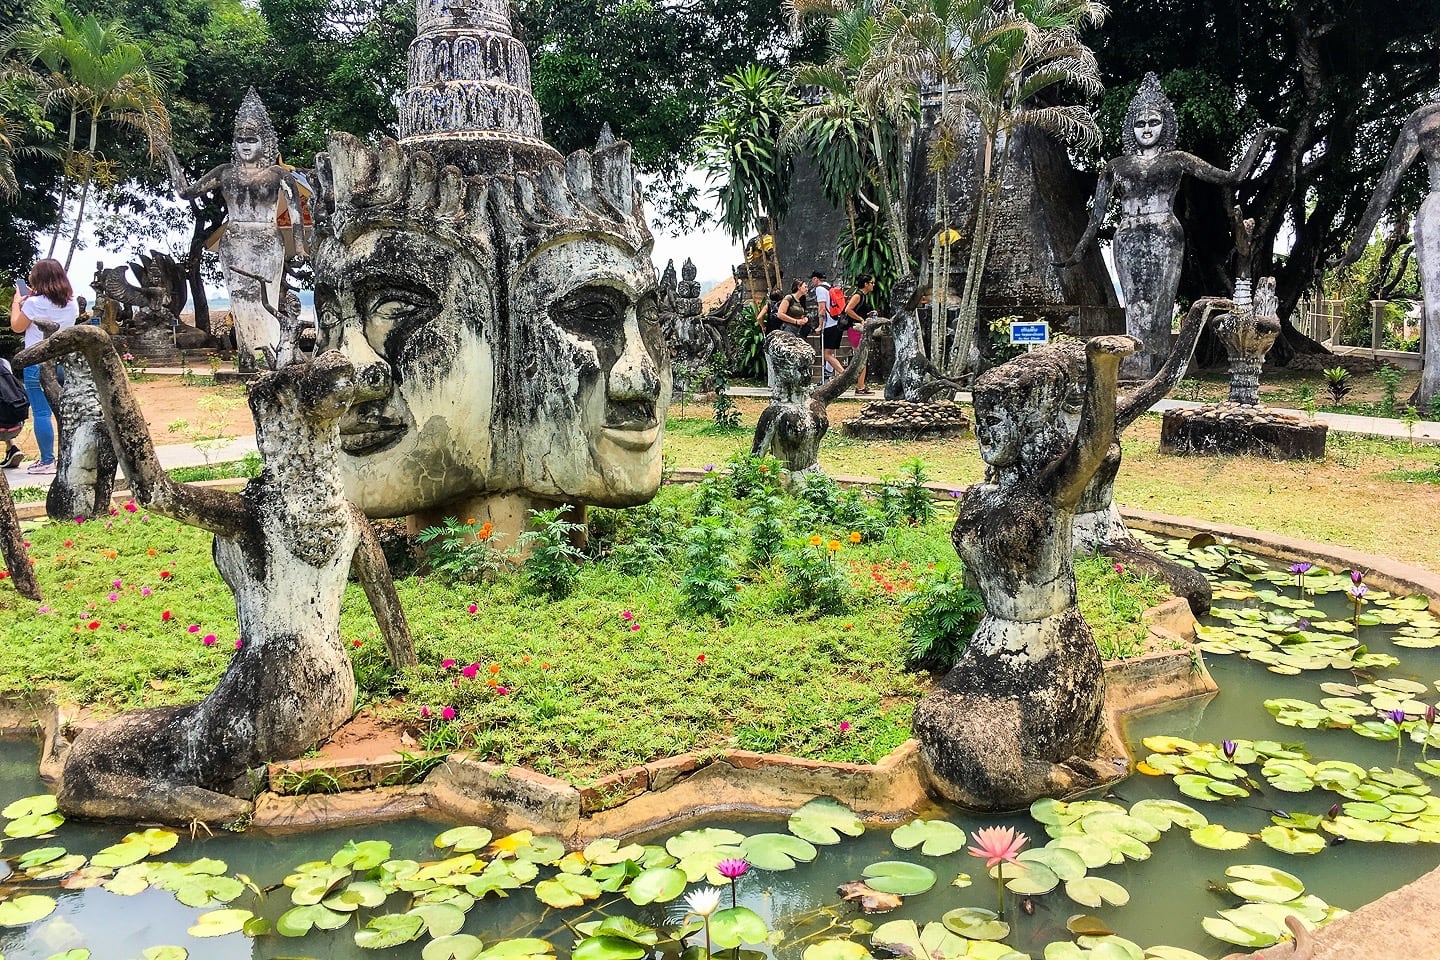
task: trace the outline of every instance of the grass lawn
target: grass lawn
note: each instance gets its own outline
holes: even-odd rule
[[[506,572],[489,582],[450,584],[435,576],[403,575],[397,583],[423,666],[403,677],[392,674],[364,595],[354,583],[347,590],[340,629],[355,662],[362,702],[379,721],[404,725],[429,749],[469,749],[499,762],[520,764],[582,784],[617,769],[677,753],[735,747],[832,760],[875,761],[908,737],[912,707],[931,678],[904,670],[907,598],[954,559],[948,505],[927,525],[877,522],[877,503],[865,501],[870,542],[852,543],[848,527],[824,518],[823,510],[787,497],[779,509],[788,546],[842,575],[847,596],[843,609],[825,613],[797,602],[784,559],[757,564],[744,559],[754,537],[753,502],[722,498],[716,509],[733,538],[725,552],[737,561],[736,607],[724,620],[685,608],[676,587],[694,566],[683,550],[692,540],[699,487],[670,487],[649,507],[602,513],[592,549],[604,559],[583,564],[574,593],[555,602],[534,594],[522,573]],[[122,509],[110,521],[36,525],[28,533],[46,603],[38,609],[9,590],[0,591],[0,692],[51,688],[59,698],[108,711],[195,701],[213,687],[235,646],[234,606],[209,557],[210,535],[157,516]],[[1137,614],[1164,594],[1096,558],[1082,564],[1082,605],[1106,654],[1135,654],[1144,635]],[[457,712],[453,723],[438,719],[447,706]]]

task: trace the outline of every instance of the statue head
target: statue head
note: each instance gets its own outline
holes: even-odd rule
[[[658,317],[658,285],[650,259],[651,241],[635,190],[628,145],[611,139],[532,173],[467,177],[454,167],[438,167],[428,153],[386,140],[371,148],[344,134],[333,134],[327,152],[317,157],[317,229],[314,253],[319,349],[341,349],[356,367],[356,397],[341,421],[341,466],[349,496],[373,517],[445,510],[445,505],[505,493],[570,504],[630,505],[651,499],[660,481],[660,443],[671,380]]]
[[[1135,96],[1127,109],[1122,135],[1125,152],[1132,154],[1157,147],[1163,152],[1175,149],[1178,132],[1176,114],[1173,105],[1162,91],[1157,75],[1152,72],[1146,74]]]
[[[242,100],[237,113],[232,144],[232,161],[236,163],[255,164],[268,167],[278,162],[279,156],[278,138],[268,112],[252,85]]]
[[[1067,346],[1048,347],[1019,356],[982,374],[974,384],[973,397],[976,420],[975,429],[982,459],[993,468],[1018,468],[1026,472],[1038,470],[1065,453],[1077,431],[1080,394],[1084,381],[1084,352]]]

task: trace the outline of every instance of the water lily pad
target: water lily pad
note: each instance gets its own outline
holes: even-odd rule
[[[1042,862],[1032,861],[1023,864],[1023,868],[1019,865],[1000,865],[991,869],[992,874],[1004,867],[1003,875],[1006,879],[1006,888],[1018,895],[1024,896],[1045,894],[1054,889],[1061,882],[1054,872]]]
[[[198,876],[181,885],[175,892],[176,899],[185,905],[198,908],[231,902],[244,892],[244,886],[240,881],[230,877]]]
[[[1049,797],[1043,797],[1031,803],[1030,816],[1038,822],[1045,824],[1061,824],[1071,822],[1079,818],[1079,814],[1071,813],[1067,802]]]
[[[683,892],[688,881],[685,873],[677,868],[666,867],[643,870],[632,882],[626,891],[627,898],[638,906],[654,902],[662,903],[672,901]]]
[[[516,938],[499,942],[478,955],[477,960],[541,960],[554,954],[554,946],[545,940],[537,938]]]
[[[1078,880],[1067,882],[1065,886],[1065,892],[1071,899],[1086,906],[1099,907],[1105,902],[1115,906],[1122,906],[1129,902],[1129,893],[1121,885],[1105,878],[1090,876]]]
[[[149,875],[150,867],[145,864],[136,864],[121,868],[101,885],[110,893],[121,896],[131,896],[139,894],[151,886]]]
[[[791,834],[763,833],[746,837],[740,847],[746,860],[757,868],[773,871],[782,871],[794,868],[797,862],[809,862],[814,860],[818,852],[810,842]]]
[[[1202,927],[1210,936],[1228,943],[1251,948],[1262,948],[1278,942],[1279,936],[1272,936],[1241,928],[1227,919],[1216,917],[1204,917],[1202,921]]]
[[[391,858],[391,845],[388,841],[378,840],[368,840],[359,842],[350,841],[330,858],[334,866],[347,867],[359,872],[363,872],[373,869]]]
[[[557,838],[543,835],[537,836],[528,830],[521,830],[493,842],[493,847],[501,855],[510,855],[519,860],[548,865],[558,862],[565,854],[564,844]]]
[[[415,940],[419,937],[425,926],[424,918],[415,912],[400,914],[383,914],[371,918],[364,928],[356,931],[354,939],[357,946],[368,949],[381,949],[395,946]]]
[[[14,838],[31,838],[43,836],[51,833],[65,823],[65,818],[57,813],[45,813],[43,814],[31,814],[19,817],[6,824],[4,831],[6,836]]]
[[[1284,871],[1264,865],[1242,864],[1228,867],[1225,874],[1233,880],[1227,885],[1231,892],[1247,900],[1270,903],[1284,903],[1295,899],[1304,892],[1304,885],[1297,877]]]
[[[27,870],[33,867],[48,864],[66,855],[67,851],[64,847],[51,846],[38,848],[27,852],[15,860],[15,867],[22,870]]]
[[[1364,842],[1383,842],[1386,836],[1385,825],[1361,820],[1346,816],[1341,816],[1324,821],[1323,827],[1326,831],[1353,841]]]
[[[483,943],[479,938],[469,934],[458,934],[431,940],[421,952],[422,960],[474,960],[483,952]],[[597,958],[582,958],[582,960],[597,960]],[[578,947],[575,955],[579,957]]]
[[[362,907],[370,908],[377,907],[385,902],[387,894],[384,888],[377,883],[366,881],[354,881],[324,899],[323,904],[329,909],[345,913],[353,912]]]
[[[873,956],[864,946],[851,940],[831,938],[808,946],[804,951],[803,960],[874,960]]]
[[[573,950],[571,960],[640,960],[649,953],[647,947],[629,939],[611,935],[589,936],[579,942]]]
[[[1139,945],[1122,937],[1112,934],[1100,937],[1086,936],[1078,938],[1078,944],[1089,951],[1090,960],[1143,960],[1143,952]]]
[[[1311,831],[1295,829],[1287,826],[1273,825],[1260,830],[1260,840],[1273,849],[1293,855],[1315,854],[1324,850],[1327,844],[1324,838]]]
[[[33,894],[19,896],[0,903],[0,927],[13,927],[24,926],[49,916],[55,909],[56,903],[55,899],[46,895]]]
[[[744,944],[759,944],[765,942],[770,932],[764,920],[753,910],[744,906],[723,909],[715,913],[710,919],[710,934],[714,946],[728,949]]]
[[[639,862],[644,856],[644,847],[638,844],[621,845],[620,841],[613,838],[599,838],[586,846],[583,852],[584,859],[594,864],[609,865],[619,864],[628,860]]]
[[[898,849],[909,850],[919,845],[922,856],[944,856],[957,852],[965,846],[966,835],[963,829],[949,821],[937,820],[915,820],[896,829],[892,834],[892,840]]]
[[[842,835],[857,837],[864,833],[864,825],[852,810],[834,799],[823,797],[808,802],[791,816],[787,825],[789,830],[796,835],[815,844],[826,845],[839,843]]]
[[[202,938],[225,936],[242,931],[248,922],[255,918],[250,910],[227,908],[200,914],[193,925],[189,927],[187,932],[193,937]]]
[[[1206,825],[1209,821],[1203,814],[1188,805],[1178,801],[1166,799],[1147,799],[1137,802],[1131,809],[1131,815],[1149,823],[1162,832],[1173,826],[1192,829]]]
[[[921,865],[900,861],[882,861],[867,865],[861,873],[869,886],[882,892],[906,896],[918,895],[930,889],[936,881],[935,871]]]
[[[167,852],[176,846],[179,839],[178,834],[173,831],[157,828],[149,828],[142,831],[129,833],[123,838],[124,842],[144,843],[152,856]]]
[[[918,930],[914,920],[897,920],[882,925],[873,932],[871,940],[872,947],[878,947],[911,960],[955,960],[969,955],[967,951],[968,941],[952,933],[939,923],[928,923],[923,930]]]
[[[551,879],[542,881],[536,885],[535,892],[537,899],[551,907],[563,908],[580,906],[587,901],[598,898],[603,891],[599,883],[592,876],[561,874]]]
[[[1083,858],[1076,852],[1065,848],[1048,846],[1043,848],[1035,848],[1021,852],[1017,857],[1023,863],[1035,862],[1043,865],[1061,881],[1067,881],[1079,879],[1085,875],[1088,868]]]
[[[100,867],[116,868],[136,863],[150,855],[150,847],[146,842],[127,839],[100,850],[90,858],[92,865]]]
[[[441,833],[434,840],[434,847],[441,849],[450,849],[457,853],[473,852],[485,848],[493,838],[493,832],[483,827],[471,825],[452,828]]]
[[[1087,868],[1095,869],[1111,863],[1111,849],[1104,842],[1092,836],[1081,835],[1062,837],[1051,841],[1047,846],[1073,851],[1081,857]]]
[[[275,923],[275,932],[286,937],[302,937],[308,934],[312,928],[331,930],[344,926],[349,920],[348,914],[333,911],[320,904],[313,904],[290,908],[279,916]]]
[[[1230,830],[1221,824],[1211,824],[1190,831],[1191,840],[1198,845],[1209,849],[1224,850],[1231,850],[1240,849],[1248,845],[1250,838],[1247,834]]]
[[[1202,955],[1181,948],[1161,945],[1148,948],[1144,955],[1147,960],[1207,960]]]
[[[1010,929],[1009,924],[999,919],[998,913],[987,909],[975,907],[963,907],[949,911],[943,915],[941,921],[947,929],[960,936],[973,940],[1001,940],[1008,936]]]
[[[0,810],[0,816],[11,820],[29,816],[37,816],[55,812],[59,808],[56,798],[50,794],[39,794],[15,800]]]
[[[434,939],[455,934],[463,927],[466,915],[464,910],[452,903],[423,903],[412,908],[407,914],[422,918],[426,932]]]
[[[171,945],[159,945],[146,948],[142,951],[142,960],[187,960],[189,955],[187,950],[183,947]]]

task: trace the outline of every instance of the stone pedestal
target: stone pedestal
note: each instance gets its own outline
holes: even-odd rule
[[[1172,409],[1163,414],[1160,444],[1160,452],[1170,454],[1249,454],[1277,459],[1317,459],[1324,456],[1328,428],[1326,424],[1254,405],[1244,405],[1226,402],[1193,409]]]
[[[857,416],[843,423],[842,430],[847,436],[863,439],[907,440],[944,438],[961,436],[970,430],[971,424],[959,405],[947,402],[912,402],[900,400],[882,400],[866,404]]]
[[[154,364],[172,365],[178,363],[180,355],[176,347],[174,335],[170,329],[157,326],[125,330],[114,338],[117,351],[146,359]]]

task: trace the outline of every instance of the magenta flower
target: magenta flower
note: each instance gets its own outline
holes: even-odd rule
[[[422,719],[429,719],[431,716],[431,712],[428,706],[422,706],[420,711],[420,715]]]
[[[142,587],[141,594],[144,598],[150,596],[152,592],[151,588],[147,587]]]
[[[467,678],[473,678],[477,675],[479,668],[479,663],[473,663],[461,669],[462,675]]]
[[[745,874],[750,869],[750,863],[742,858],[731,858],[720,861],[716,868],[720,875],[731,880],[737,879]]]
[[[202,641],[203,645],[207,647],[213,646],[217,641],[215,634],[206,634]]]
[[[1292,574],[1303,575],[1307,573],[1313,568],[1313,564],[1309,562],[1298,562],[1291,565],[1289,570]]]
[[[108,596],[108,600],[113,603],[118,601],[118,594],[112,591]]]
[[[446,658],[441,661],[440,665],[442,669],[447,670],[451,669],[456,666],[457,661],[452,658]]]
[[[1004,917],[1004,863],[1018,864],[1017,855],[1029,838],[1024,834],[1016,832],[1012,827],[988,827],[977,830],[973,835],[977,845],[967,848],[967,852],[976,857],[985,859],[987,868],[999,867],[997,872],[999,908],[1000,918]]]
[[[192,624],[187,627],[188,632],[193,633],[198,633],[201,627],[197,624]]]
[[[1352,569],[1349,573],[1353,584],[1359,585],[1362,582],[1364,574],[1360,570]]]
[[[629,628],[632,632],[641,630],[641,626],[637,623],[633,623]]]
[[[496,694],[501,696],[508,695],[510,691],[508,687],[502,685],[495,687]]]
[[[1116,563],[1113,568],[1116,574],[1124,574],[1124,568],[1122,564]]]
[[[456,715],[456,712],[453,706],[445,706],[441,711],[441,716],[443,720],[449,721],[455,719]]]
[[[839,731],[842,733],[847,733],[851,728],[851,724],[847,721],[841,721],[839,724]]]
[[[118,590],[123,586],[123,580],[117,579],[112,582],[112,587]]]
[[[473,614],[477,613],[478,608],[477,604],[471,602],[467,607],[468,613]]]
[[[236,638],[234,645],[236,650],[240,650],[243,649],[244,643],[242,638]]]
[[[137,506],[135,502],[131,500],[124,505],[124,509],[128,512],[133,513],[137,511]]]
[[[621,619],[624,621],[629,622],[635,619],[633,612],[629,610],[626,610],[621,612]]]
[[[1435,704],[1431,704],[1427,706],[1424,714],[1424,718],[1428,725],[1434,725],[1437,719],[1437,708]]]

